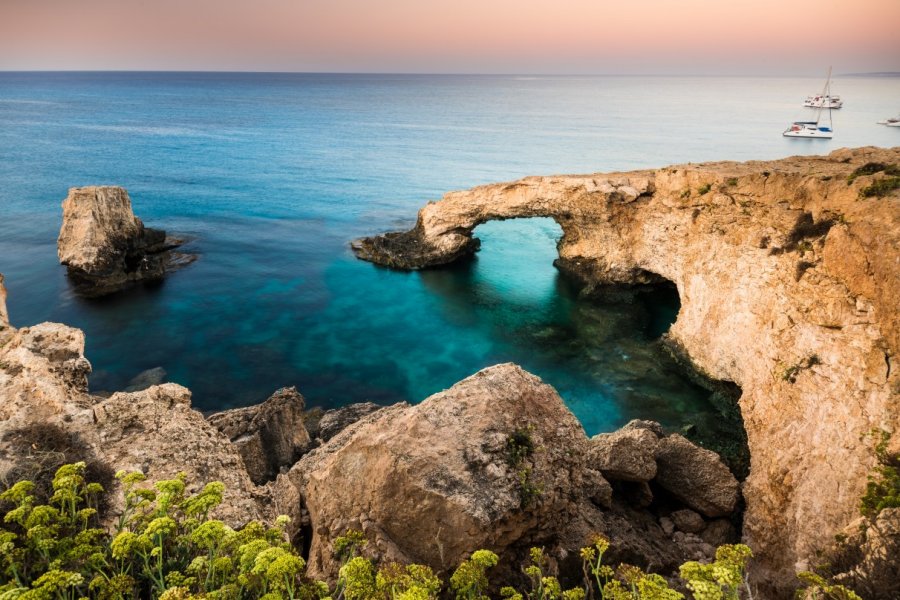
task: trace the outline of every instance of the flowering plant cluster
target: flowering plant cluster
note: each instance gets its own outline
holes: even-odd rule
[[[583,584],[567,590],[548,570],[548,560],[541,548],[531,548],[529,562],[522,570],[525,589],[490,584],[489,571],[498,565],[499,557],[489,550],[478,550],[460,564],[446,583],[425,565],[376,564],[362,554],[368,541],[360,531],[350,531],[335,540],[334,552],[341,565],[335,587],[307,578],[305,561],[286,539],[287,517],[280,517],[273,528],[254,521],[236,530],[209,515],[223,501],[224,484],[211,482],[195,494],[188,493],[184,474],[148,487],[142,473],[117,473],[123,492],[122,511],[111,532],[99,527],[97,507],[103,488],[85,480],[85,463],[61,466],[52,481],[52,494],[46,504],[37,504],[34,483],[21,480],[0,495],[0,600],[123,600],[142,597],[163,600],[436,600],[441,597],[462,600],[490,600],[490,593],[498,589],[503,600],[683,600],[687,592],[696,600],[738,600],[746,587],[746,565],[752,555],[747,545],[720,546],[713,564],[685,563],[680,570],[680,581],[671,581],[629,565],[610,566],[602,561],[611,544],[600,535],[581,551]],[[825,599],[855,600],[856,595],[832,595],[845,589],[816,579],[815,586]]]

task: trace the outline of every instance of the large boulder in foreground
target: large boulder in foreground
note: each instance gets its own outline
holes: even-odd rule
[[[70,189],[67,197],[63,202],[63,221],[58,240],[59,262],[67,267],[70,276],[80,292],[89,295],[101,295],[121,289],[137,281],[161,279],[167,271],[191,262],[193,256],[170,252],[183,242],[166,237],[165,231],[146,227],[133,213],[130,199],[125,188],[113,186],[90,186]]]
[[[305,457],[290,471],[305,500],[313,531],[309,560],[311,572],[333,577],[337,569],[331,544],[349,529],[361,529],[369,539],[374,553],[384,560],[424,563],[446,572],[477,548],[489,548],[500,553],[516,542],[545,531],[559,530],[573,514],[572,493],[579,493],[583,475],[578,459],[587,440],[579,423],[552,388],[513,364],[489,367],[413,407],[402,404],[387,407],[360,420]]]
[[[291,467],[311,445],[311,438],[304,425],[305,400],[294,387],[278,389],[269,399],[258,405],[221,412],[209,416],[207,420],[220,431],[224,433],[239,450],[251,478],[258,486],[274,479],[282,469]]]

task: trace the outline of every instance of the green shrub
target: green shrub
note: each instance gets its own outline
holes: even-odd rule
[[[875,453],[878,463],[873,473],[869,475],[865,493],[862,497],[860,511],[863,516],[874,518],[885,508],[895,508],[900,507],[900,455],[892,454],[886,450],[891,436],[887,431],[874,431],[873,434],[878,440],[875,446]]]
[[[900,189],[900,177],[896,176],[890,176],[875,181],[870,185],[864,188],[860,192],[860,196],[865,198],[874,197],[881,197],[886,195],[895,190]]]
[[[711,189],[711,184],[706,183],[708,184],[703,184],[698,190],[698,194],[702,196],[709,192]]]
[[[141,486],[145,478],[141,473],[117,473],[124,492],[124,511],[111,534],[98,527],[96,500],[104,491],[100,484],[85,482],[85,462],[60,466],[52,482],[53,493],[46,504],[37,504],[32,481],[21,480],[0,495],[3,506],[3,523],[0,532],[0,596],[5,600],[164,598],[168,599],[196,597],[230,599],[319,597],[318,587],[304,579],[305,562],[285,539],[286,516],[272,529],[254,521],[237,531],[208,515],[221,502],[225,487],[219,482],[207,484],[198,494],[186,494],[185,474],[149,487]]]

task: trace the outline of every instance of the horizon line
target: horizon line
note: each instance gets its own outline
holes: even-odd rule
[[[495,72],[486,73],[470,72],[376,71],[309,71],[220,69],[37,69],[0,69],[0,74],[193,74],[236,74],[305,75],[383,76],[454,77],[530,77],[553,78],[594,77],[738,77],[758,78],[769,77],[784,78],[793,77],[816,78],[820,75],[772,74],[749,73],[745,74],[686,72],[615,73],[611,72],[557,73]],[[900,71],[864,71],[835,74],[831,77],[900,77]]]

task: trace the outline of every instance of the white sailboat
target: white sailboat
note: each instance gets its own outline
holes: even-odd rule
[[[830,80],[832,69],[833,68],[829,67],[826,82],[825,88],[822,93],[808,96],[802,106],[813,108],[819,108],[840,109],[843,103],[840,96],[830,94]]]
[[[816,121],[797,121],[792,123],[792,125],[783,132],[783,136],[788,137],[818,138],[829,139],[833,138],[833,126],[831,113],[832,107],[827,103],[823,102],[817,108]],[[830,85],[831,67],[829,67],[828,74],[823,92],[819,95],[823,98],[830,98]],[[823,112],[827,111],[828,124],[826,127],[823,121]]]

